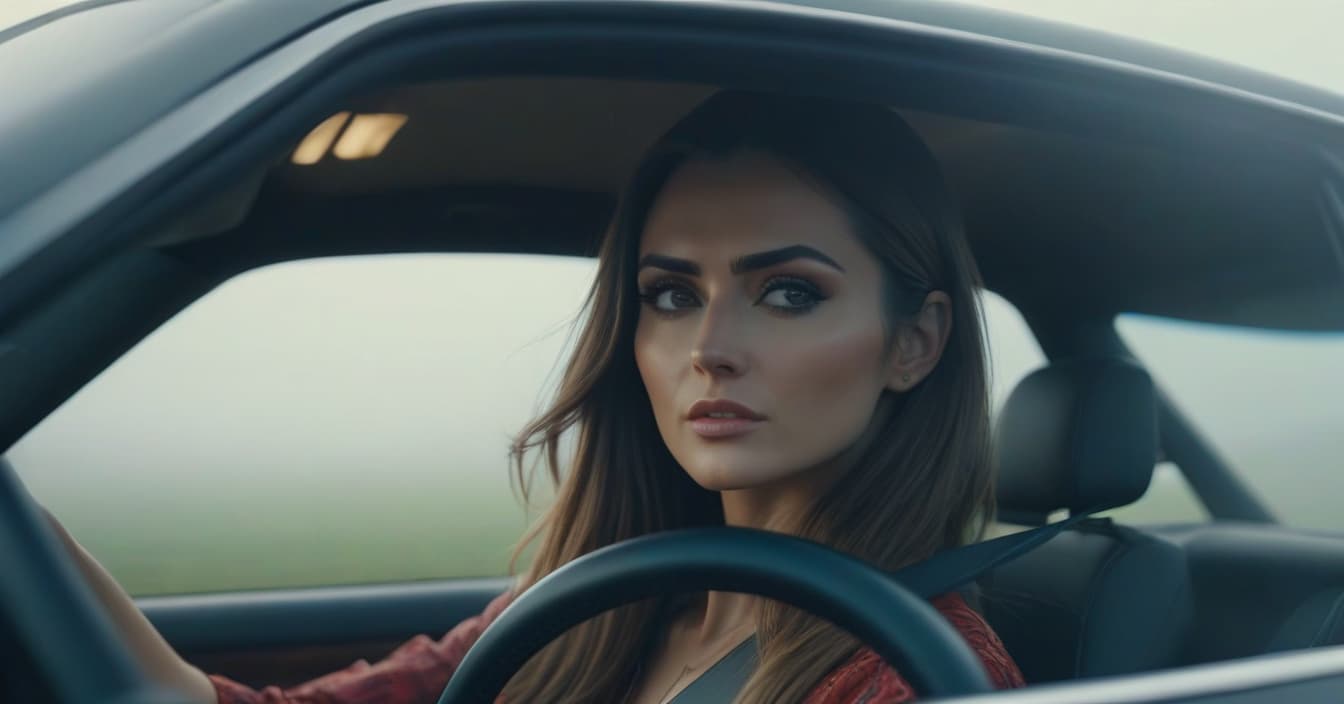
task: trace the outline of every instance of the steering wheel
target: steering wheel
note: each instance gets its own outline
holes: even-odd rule
[[[694,591],[716,590],[755,594],[800,608],[828,621],[866,643],[898,671],[925,697],[964,695],[993,691],[982,664],[958,632],[930,605],[874,567],[858,559],[810,541],[773,532],[731,527],[712,527],[661,533],[629,540],[594,551],[559,568],[519,596],[502,612],[465,656],[439,699],[439,704],[491,704],[505,684],[536,652],[568,629],[607,610],[650,597]]]
[[[168,693],[153,687],[131,656],[38,507],[7,462],[0,457],[0,564],[4,564],[5,578],[0,580],[0,608],[13,629],[17,642],[29,653],[44,675],[42,679],[61,702],[93,703],[170,702]]]

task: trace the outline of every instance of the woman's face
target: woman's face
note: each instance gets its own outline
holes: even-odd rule
[[[703,488],[720,491],[824,481],[830,461],[855,443],[866,428],[884,388],[901,389],[903,372],[888,358],[880,266],[853,233],[846,214],[832,199],[777,159],[759,153],[744,153],[723,160],[690,160],[674,172],[652,206],[640,243],[638,281],[642,304],[635,337],[636,359],[661,435],[678,463]]]

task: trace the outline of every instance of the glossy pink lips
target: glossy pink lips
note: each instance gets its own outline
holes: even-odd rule
[[[687,414],[693,431],[702,437],[714,439],[736,437],[750,432],[762,424],[765,418],[746,406],[731,401],[721,400],[701,400],[692,405]]]
[[[761,424],[761,421],[742,419],[726,419],[702,418],[691,422],[691,426],[694,432],[705,438],[726,438],[741,435],[751,431]]]

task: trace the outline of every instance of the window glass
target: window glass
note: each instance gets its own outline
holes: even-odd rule
[[[553,391],[575,319],[595,272],[592,259],[498,255],[400,255],[313,260],[266,267],[231,280],[166,323],[33,430],[8,455],[34,493],[136,596],[499,575],[506,574],[510,549],[528,524],[509,480],[508,443]],[[984,295],[996,409],[1019,378],[1042,363],[1041,354],[1017,312],[998,295]]]
[[[1344,454],[1344,389],[1344,334],[1288,332],[1209,325],[1141,316],[1122,316],[1118,323],[1121,334],[1153,374],[1157,382],[1231,466],[1285,524],[1330,531],[1344,531],[1344,516],[1338,511],[1336,498],[1344,495],[1344,472],[1339,472]]]
[[[247,273],[212,292],[155,332],[31,432],[8,455],[32,490],[134,595],[179,593],[505,574],[510,547],[526,525],[508,479],[508,443],[553,386],[556,361],[592,278],[591,261],[558,257],[419,255],[327,259],[284,264]]]
[[[1155,468],[1151,483],[1143,496],[1132,504],[1100,514],[1127,524],[1149,524],[1205,522],[1210,519],[1207,511],[1177,466],[1169,462],[1160,462]]]
[[[991,408],[996,417],[1012,391],[1025,376],[1046,364],[1045,358],[1027,324],[1015,307],[1002,297],[986,290],[981,297],[985,320],[985,334],[991,381]]]

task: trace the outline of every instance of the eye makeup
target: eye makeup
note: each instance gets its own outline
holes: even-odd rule
[[[640,286],[639,298],[645,305],[658,314],[667,317],[674,317],[685,310],[700,306],[700,297],[687,282],[674,278],[665,277],[655,280],[649,284]]]
[[[805,278],[789,275],[779,275],[768,278],[763,284],[755,305],[766,306],[778,313],[789,316],[801,315],[810,312],[828,298],[820,288]]]
[[[788,316],[802,315],[812,311],[829,297],[821,288],[806,277],[787,274],[779,274],[768,277],[760,284],[752,304],[765,308],[774,314]],[[673,317],[689,309],[703,307],[702,297],[691,283],[677,277],[665,277],[655,279],[649,283],[640,285],[638,294],[641,301],[660,315]]]

